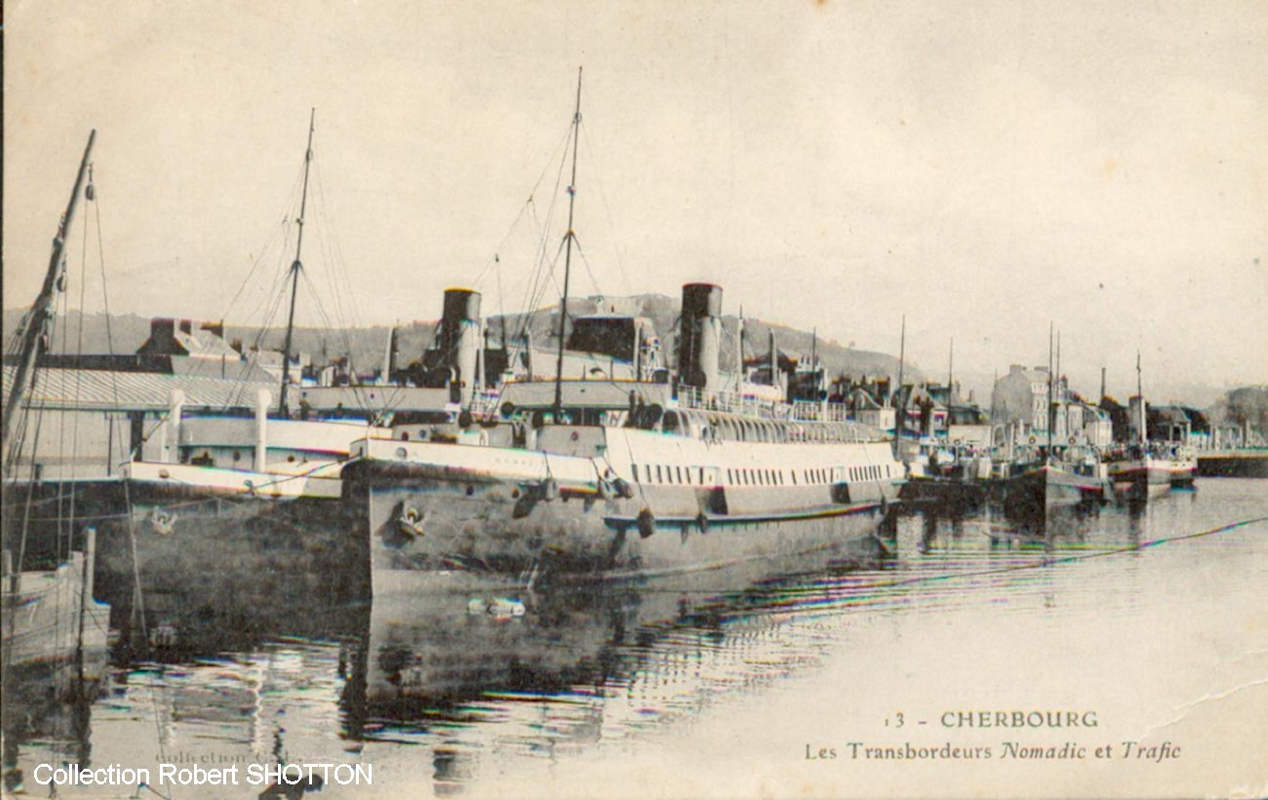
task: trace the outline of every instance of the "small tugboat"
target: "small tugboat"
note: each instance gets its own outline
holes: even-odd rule
[[[1042,519],[1049,509],[1057,506],[1084,505],[1097,505],[1105,499],[1106,480],[1103,476],[1096,474],[1095,465],[1080,471],[1080,465],[1045,458],[1042,462],[1029,465],[1013,465],[1013,472],[999,481],[997,490],[1003,502],[1005,512],[1014,517],[1024,519]]]
[[[1185,446],[1178,444],[1171,446],[1170,458],[1168,466],[1170,479],[1171,488],[1192,487],[1197,472],[1198,462],[1196,452]]]
[[[1046,413],[1047,442],[1044,446],[1035,447],[1035,437],[1031,436],[1031,446],[1023,449],[1021,457],[1000,465],[1000,474],[992,483],[992,494],[1001,501],[1006,514],[1017,519],[1044,522],[1050,509],[1061,506],[1095,506],[1105,500],[1108,486],[1106,470],[1094,448],[1076,446],[1076,437],[1071,437],[1066,445],[1058,445],[1054,440],[1053,433],[1065,402],[1065,390],[1055,393],[1056,388],[1053,367],[1053,332],[1050,328]]]
[[[1134,441],[1111,452],[1106,458],[1107,471],[1116,495],[1129,503],[1138,504],[1167,493],[1172,486],[1172,463],[1158,449],[1150,444],[1148,436],[1146,406],[1142,387],[1140,357],[1137,353],[1137,395],[1129,399],[1130,414],[1133,421],[1136,435]]]

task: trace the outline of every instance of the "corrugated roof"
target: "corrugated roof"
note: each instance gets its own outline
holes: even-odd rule
[[[186,394],[185,406],[201,407],[254,407],[258,389],[269,389],[276,398],[278,388],[271,382],[237,380],[146,372],[46,368],[39,370],[35,388],[28,404],[55,409],[112,410],[160,410],[170,407],[172,391],[179,389]],[[4,397],[8,397],[16,367],[5,365],[3,372]]]

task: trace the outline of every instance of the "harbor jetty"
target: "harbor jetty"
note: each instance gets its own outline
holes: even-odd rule
[[[1268,447],[1228,450],[1221,450],[1199,453],[1197,460],[1197,475],[1204,477],[1268,478]]]

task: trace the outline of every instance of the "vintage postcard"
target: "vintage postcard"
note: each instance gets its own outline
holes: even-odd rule
[[[1268,791],[1268,157],[1268,8],[1259,2],[1074,4],[1034,2],[406,2],[399,0],[96,2],[13,0],[3,14],[3,795],[86,797],[1263,797]]]

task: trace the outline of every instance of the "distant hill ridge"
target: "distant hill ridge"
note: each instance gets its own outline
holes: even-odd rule
[[[344,329],[296,326],[293,349],[310,354],[315,361],[323,362],[350,354],[355,369],[368,372],[381,366],[391,325],[372,325]],[[109,315],[99,312],[82,315],[83,353],[102,354],[111,352],[129,354],[135,352],[150,336],[150,319],[133,314]],[[892,355],[846,347],[833,340],[819,337],[813,347],[829,375],[874,376],[898,373],[898,359]],[[787,356],[809,356],[812,350],[812,333],[745,316],[745,359],[764,357],[769,351],[769,332],[774,329],[778,351]],[[512,338],[519,335],[527,320],[536,347],[557,347],[558,305],[529,313],[488,316],[489,341],[500,344],[503,330]],[[650,319],[667,348],[680,313],[678,300],[657,293],[619,299],[620,308]],[[432,342],[438,319],[414,320],[397,326],[400,358],[407,363],[416,359]],[[263,348],[281,350],[284,340],[284,328],[270,328],[260,337],[260,327],[226,324],[225,339],[242,341],[248,348],[258,340]],[[78,349],[80,314],[74,310],[64,318],[59,317],[53,352],[73,352]],[[724,314],[721,360],[724,365],[734,364],[737,317]],[[607,311],[596,298],[568,298],[570,318]],[[8,338],[21,316],[22,310],[4,310],[4,329]],[[909,363],[903,369],[908,380],[923,380],[920,369]]]
[[[381,367],[390,325],[374,325],[341,329],[314,327],[296,327],[294,347],[321,362],[350,354],[356,370],[369,371]],[[1210,411],[1214,420],[1247,416],[1253,419],[1262,403],[1268,406],[1268,387],[1250,386],[1232,389],[1203,385],[1159,386],[1152,394],[1160,404],[1164,398],[1186,398],[1183,403]],[[132,354],[150,337],[150,319],[133,314],[111,314],[108,339],[105,313],[97,312],[83,316],[83,352],[96,355],[110,352],[107,342],[113,340],[115,353]],[[835,341],[820,337],[814,345],[830,376],[841,374],[859,376],[897,375],[898,361],[894,355],[845,347]],[[745,358],[752,359],[767,355],[769,331],[774,328],[780,352],[786,355],[810,355],[811,333],[745,316]],[[557,346],[558,306],[526,314],[493,315],[488,319],[491,342],[499,343],[504,326],[509,335],[517,336],[527,318],[531,318],[530,329],[537,347]],[[650,318],[668,348],[679,313],[678,299],[655,293],[613,300],[622,311]],[[437,318],[402,323],[397,330],[401,358],[408,364],[433,342]],[[59,333],[54,342],[54,352],[74,352],[79,334],[79,312],[72,311],[67,318],[59,318]],[[989,402],[991,378],[990,373],[957,370],[957,382],[964,380],[964,391],[975,387],[978,400],[985,405]],[[722,364],[734,364],[736,316],[724,315],[724,334],[721,352]],[[257,326],[227,325],[225,335],[228,340],[240,339],[250,347],[261,333]],[[570,317],[601,312],[596,298],[569,298]],[[3,315],[6,347],[24,310],[20,309],[5,309]],[[262,347],[281,350],[285,329],[271,327],[261,338]],[[904,368],[907,381],[920,381],[926,377],[919,367],[908,362]]]

